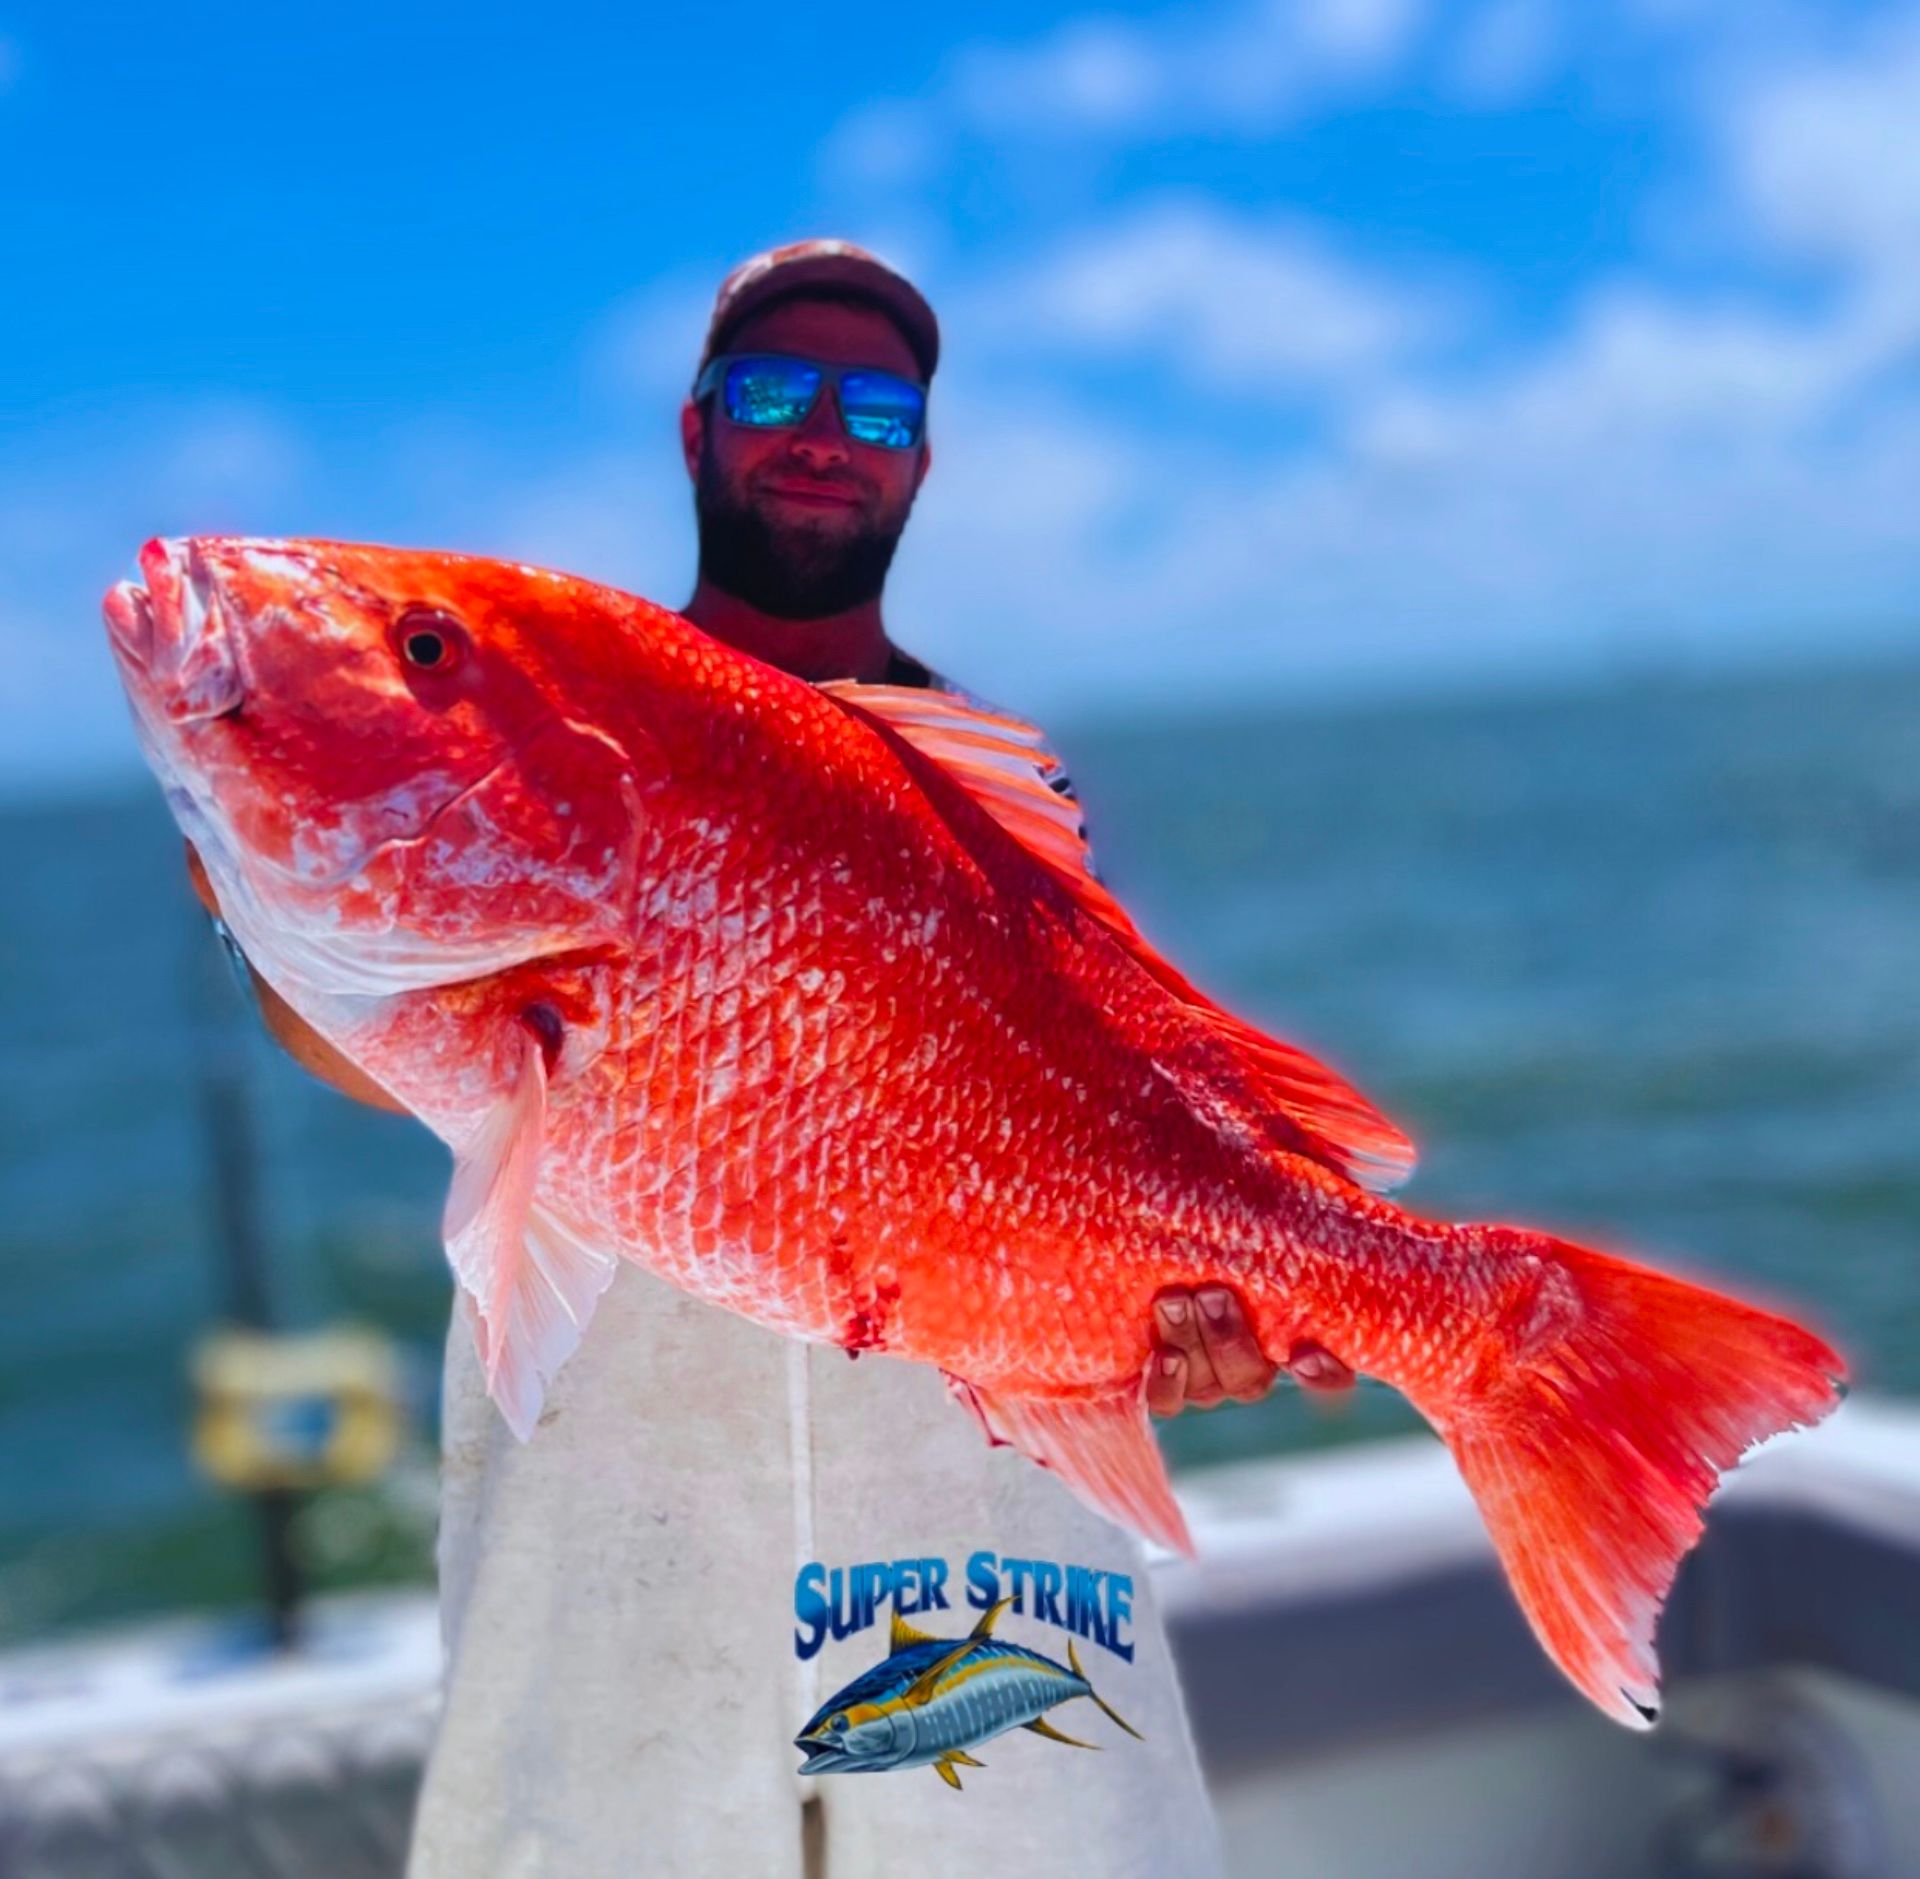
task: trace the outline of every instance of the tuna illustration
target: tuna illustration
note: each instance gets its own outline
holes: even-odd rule
[[[993,1635],[995,1623],[1012,1600],[1005,1598],[986,1611],[967,1638],[934,1639],[894,1613],[888,1657],[831,1697],[807,1724],[794,1744],[808,1753],[800,1774],[872,1772],[929,1765],[955,1790],[962,1786],[956,1767],[983,1767],[968,1751],[1017,1726],[1072,1747],[1095,1748],[1052,1727],[1044,1713],[1062,1702],[1085,1696],[1130,1736],[1140,1735],[1092,1689],[1069,1638],[1068,1666]]]

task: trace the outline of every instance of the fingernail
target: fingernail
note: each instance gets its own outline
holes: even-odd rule
[[[1230,1295],[1224,1290],[1215,1288],[1200,1292],[1198,1296],[1201,1309],[1210,1321],[1218,1322],[1224,1320],[1229,1309]]]
[[[1189,1301],[1183,1297],[1161,1300],[1158,1306],[1159,1312],[1165,1323],[1176,1329],[1184,1327],[1188,1321],[1189,1309]]]
[[[1171,1379],[1181,1367],[1183,1360],[1179,1355],[1162,1353],[1158,1360],[1159,1374],[1164,1378]]]

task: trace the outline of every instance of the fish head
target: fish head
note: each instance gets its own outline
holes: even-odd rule
[[[871,1702],[848,1703],[837,1698],[822,1707],[794,1741],[808,1755],[798,1772],[805,1774],[856,1771],[864,1767],[885,1767],[913,1745],[898,1706]]]
[[[473,978],[558,951],[590,946],[615,923],[633,863],[648,756],[644,739],[600,728],[579,676],[597,641],[600,670],[644,604],[583,581],[480,558],[321,542],[203,537],[149,542],[140,554],[141,580],[115,586],[104,603],[109,636],[142,744],[244,950],[273,979],[325,993],[379,995]]]

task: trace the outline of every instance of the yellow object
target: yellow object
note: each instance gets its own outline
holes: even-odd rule
[[[378,1476],[393,1459],[399,1439],[398,1373],[391,1344],[376,1333],[353,1329],[301,1335],[278,1335],[229,1329],[209,1334],[196,1348],[191,1367],[199,1403],[192,1448],[199,1467],[219,1484],[240,1490],[311,1489],[364,1483]]]

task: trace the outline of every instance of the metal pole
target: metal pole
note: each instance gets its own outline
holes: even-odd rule
[[[249,1078],[241,1009],[252,1004],[244,963],[222,926],[217,945],[208,944],[204,933],[195,933],[191,974],[200,1106],[207,1149],[216,1257],[229,1320],[245,1328],[266,1332],[275,1329],[267,1250],[259,1198],[258,1153],[249,1106]],[[287,1649],[296,1641],[304,1589],[291,1534],[300,1496],[287,1489],[265,1489],[253,1494],[262,1548],[261,1560],[270,1634],[277,1648]]]

